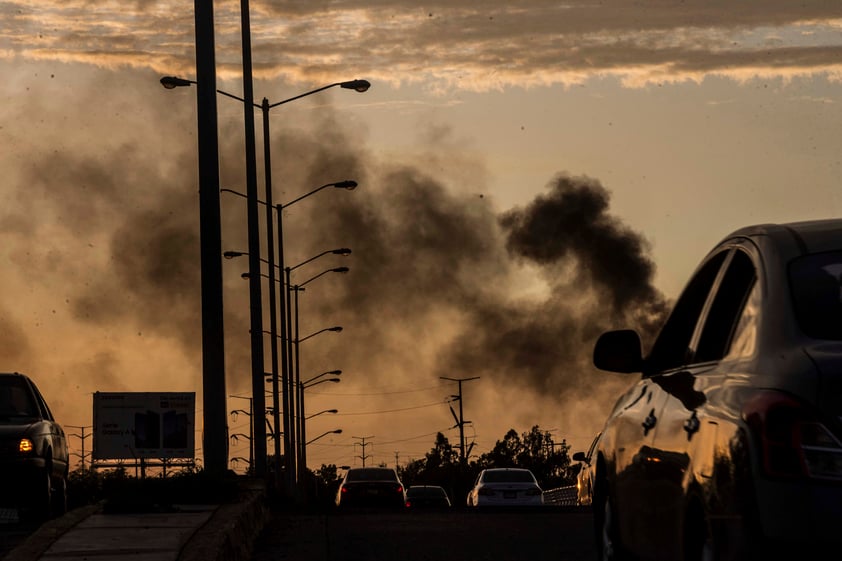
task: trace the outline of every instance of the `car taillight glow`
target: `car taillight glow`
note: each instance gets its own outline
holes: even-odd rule
[[[33,445],[32,441],[26,438],[24,438],[19,441],[19,447],[18,445],[19,452],[28,453],[33,451]]]
[[[344,485],[343,485],[340,490],[341,493],[344,494],[348,493],[348,488]]]
[[[760,439],[762,451],[762,466],[768,475],[776,477],[807,477],[821,479],[842,479],[842,443],[816,417],[806,406],[788,395],[771,391],[761,391],[747,401],[743,408],[743,417]]]

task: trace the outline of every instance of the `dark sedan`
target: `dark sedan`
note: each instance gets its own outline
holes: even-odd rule
[[[645,358],[641,351],[641,340],[634,330],[605,332],[596,342],[593,361],[599,369],[622,373],[642,373],[614,405],[597,445],[593,507],[601,560],[754,560],[823,558],[822,551],[838,556],[842,543],[842,374],[842,219],[773,225],[769,224],[743,228],[727,236],[708,253],[691,277]]]
[[[339,488],[335,501],[336,506],[341,508],[356,507],[384,507],[403,508],[406,500],[405,489],[394,469],[383,467],[364,467],[360,468],[350,468],[345,474]]]
[[[412,509],[437,508],[449,508],[452,506],[448,495],[443,487],[434,485],[412,485],[406,489],[406,507]]]
[[[55,419],[41,393],[30,378],[20,373],[0,373],[0,506],[17,508],[23,521],[41,522],[51,516],[64,513],[67,506],[66,485],[69,467],[66,437],[63,428]]]

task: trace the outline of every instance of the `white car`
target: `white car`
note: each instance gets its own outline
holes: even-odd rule
[[[467,498],[467,506],[472,507],[501,506],[543,506],[543,492],[533,474],[530,470],[521,468],[489,468],[480,472]]]

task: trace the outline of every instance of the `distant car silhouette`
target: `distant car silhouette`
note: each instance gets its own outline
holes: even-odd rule
[[[474,485],[467,497],[467,506],[472,507],[515,506],[538,506],[543,505],[543,492],[533,474],[530,470],[521,468],[489,468],[481,471],[477,477]]]
[[[407,508],[415,509],[434,508],[451,508],[451,502],[445,489],[441,486],[429,485],[415,485],[407,488],[405,504]]]
[[[603,332],[592,351],[595,367],[612,372],[638,375],[637,379],[617,400],[604,425],[591,462],[594,467],[593,508],[597,546],[601,561],[634,559],[739,560],[815,559],[842,548],[842,372],[842,219],[748,226],[729,234],[705,256],[689,280],[646,356],[642,352],[641,338],[633,329]]]
[[[381,507],[404,508],[406,500],[405,489],[396,472],[393,468],[379,467],[360,467],[347,470],[338,489],[335,501],[336,506],[342,509],[354,507]]]
[[[33,381],[26,375],[19,373],[0,373],[0,506],[17,508],[24,522],[41,522],[54,515],[63,514],[67,508],[67,481],[69,466],[66,436],[62,426],[56,421],[45,400]]]

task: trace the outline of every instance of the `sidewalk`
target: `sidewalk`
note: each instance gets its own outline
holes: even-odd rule
[[[243,487],[237,502],[215,505],[174,505],[170,512],[124,513],[108,513],[103,511],[102,505],[92,505],[76,509],[43,525],[23,543],[4,557],[2,561],[113,561],[245,561],[250,558],[253,542],[268,520],[269,514],[264,487],[252,483]]]

